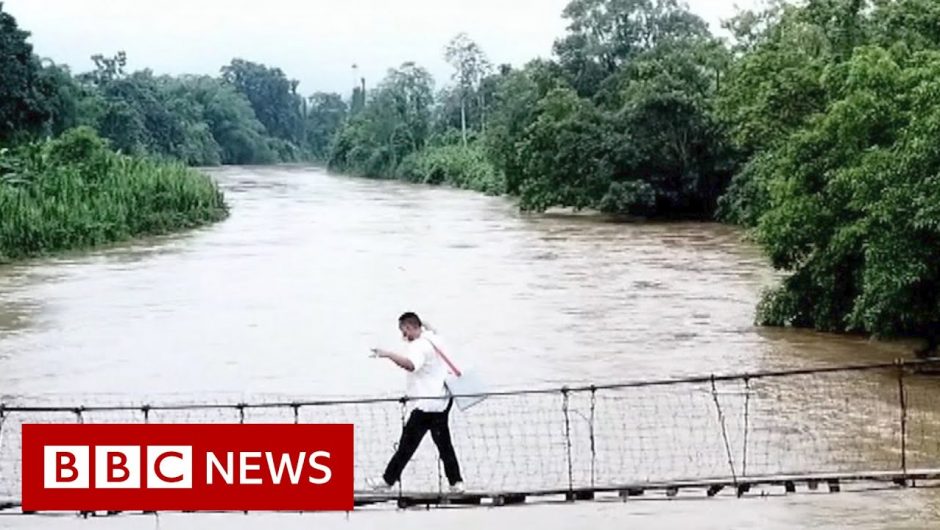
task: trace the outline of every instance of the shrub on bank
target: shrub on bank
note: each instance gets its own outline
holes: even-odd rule
[[[398,167],[396,172],[398,177],[407,181],[438,185],[445,184],[460,188],[470,189],[492,195],[505,193],[505,180],[487,159],[482,149],[472,145],[465,147],[461,145],[446,145],[430,147],[406,157]]]
[[[211,179],[179,163],[169,163],[117,154],[90,128],[78,128],[67,132],[56,140],[0,151],[0,262],[62,250],[94,246],[147,234],[158,234],[193,227],[223,219],[228,213],[222,193]]]

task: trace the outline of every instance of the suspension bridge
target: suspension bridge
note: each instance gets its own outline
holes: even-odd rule
[[[447,504],[500,506],[549,499],[575,501],[685,496],[746,495],[760,487],[785,493],[820,489],[838,493],[847,484],[868,483],[900,488],[940,484],[940,410],[934,401],[940,381],[920,373],[940,369],[940,360],[887,363],[629,382],[614,384],[496,392],[468,411],[453,410],[450,421],[453,439],[469,491],[450,495],[433,444],[425,439],[396,488],[386,493],[355,492],[355,505],[432,506]],[[51,406],[22,403],[0,404],[0,514],[19,514],[21,427],[24,423],[351,423],[355,425],[355,478],[360,487],[366,477],[379,476],[395,447],[412,398],[208,404],[202,403]]]

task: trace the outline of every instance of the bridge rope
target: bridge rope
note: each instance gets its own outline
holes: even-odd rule
[[[718,394],[714,379],[712,379],[711,384],[712,395],[716,408],[718,420],[721,429],[721,433],[727,456],[732,481],[736,487],[737,485],[737,475],[735,471],[734,462],[729,441],[724,415],[721,408],[720,402],[718,398]]]

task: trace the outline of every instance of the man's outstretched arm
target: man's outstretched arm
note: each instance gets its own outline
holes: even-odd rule
[[[375,357],[382,358],[387,358],[403,369],[412,372],[415,370],[415,366],[411,360],[405,356],[394,352],[377,348],[372,350]]]

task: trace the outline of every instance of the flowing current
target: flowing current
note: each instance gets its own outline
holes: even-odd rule
[[[462,191],[334,176],[312,168],[230,168],[210,170],[227,194],[233,213],[226,221],[197,231],[0,267],[0,400],[9,404],[191,402],[399,395],[403,377],[388,363],[369,358],[369,348],[397,344],[396,316],[412,309],[430,321],[495,388],[509,389],[885,361],[910,355],[910,346],[799,331],[763,329],[753,326],[754,310],[761,291],[777,279],[759,250],[737,228],[705,223],[614,224],[583,215],[523,215],[508,200]],[[307,528],[317,520],[340,527],[479,528],[535,523],[541,528],[697,527],[714,528],[925,528],[940,520],[940,496],[932,489],[833,494],[823,492],[765,498],[653,501],[489,509],[451,509],[398,513],[354,513],[350,515],[160,515],[159,528],[252,528],[273,523],[285,528]],[[153,517],[126,517],[98,523],[64,518],[0,517],[0,528],[155,527]],[[925,390],[940,400],[940,382]],[[819,402],[816,414],[825,417],[827,402]]]

